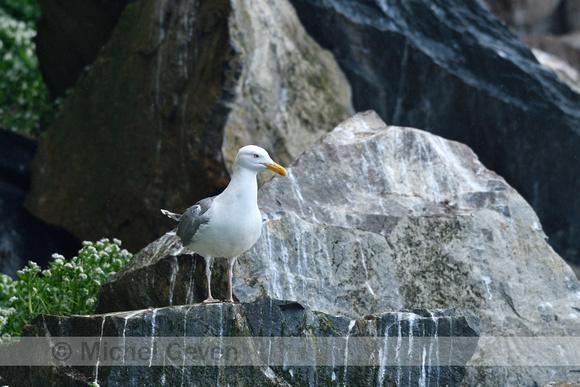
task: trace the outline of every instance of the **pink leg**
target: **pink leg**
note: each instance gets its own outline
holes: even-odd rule
[[[232,292],[232,287],[233,267],[236,259],[232,259],[234,260],[228,261],[228,297],[225,301],[229,303],[234,303]]]
[[[216,303],[220,301],[218,300],[213,298],[211,294],[211,267],[212,259],[211,257],[207,257],[205,258],[206,262],[206,273],[207,283],[208,295],[207,299],[202,302],[204,303]]]

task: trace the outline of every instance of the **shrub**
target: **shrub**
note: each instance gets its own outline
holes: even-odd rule
[[[53,121],[59,106],[55,105],[41,76],[38,62],[35,52],[35,46],[32,40],[36,33],[33,20],[39,15],[38,5],[34,2],[28,1],[21,2],[9,0],[0,9],[0,75],[0,127],[28,135],[42,136],[47,128]]]
[[[121,241],[114,239],[112,243],[107,239],[103,239],[95,243],[89,242],[83,242],[83,248],[79,251],[78,255],[67,262],[60,254],[54,254],[48,269],[43,270],[35,263],[30,260],[28,266],[17,272],[19,280],[14,281],[9,277],[2,274],[0,278],[0,333],[4,339],[19,335],[23,327],[39,314],[50,314],[64,316],[75,314],[89,314],[94,313],[96,307],[98,294],[102,284],[124,266],[131,259],[131,254],[120,247]]]

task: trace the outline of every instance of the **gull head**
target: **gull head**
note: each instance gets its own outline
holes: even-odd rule
[[[238,167],[242,167],[257,172],[268,169],[273,171],[283,176],[287,176],[287,171],[281,166],[273,161],[266,150],[260,147],[253,145],[250,145],[243,147],[239,150],[234,163],[234,170]]]

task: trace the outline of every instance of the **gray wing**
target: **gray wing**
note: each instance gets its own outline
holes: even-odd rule
[[[216,196],[207,198],[201,200],[186,210],[184,214],[180,217],[176,233],[180,238],[185,247],[189,244],[201,225],[209,223],[209,219],[206,215],[206,213],[210,207],[215,197]]]

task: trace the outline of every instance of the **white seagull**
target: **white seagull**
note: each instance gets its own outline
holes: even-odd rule
[[[269,169],[283,176],[287,176],[287,171],[272,160],[266,150],[254,145],[249,145],[240,149],[235,159],[231,181],[223,192],[216,196],[203,199],[189,208],[181,215],[162,210],[163,214],[179,222],[176,232],[184,246],[205,258],[208,296],[204,303],[212,303],[220,301],[213,298],[211,292],[211,264],[214,257],[222,257],[228,259],[228,297],[225,302],[233,302],[232,293],[232,283],[233,267],[237,257],[252,247],[260,237],[262,220],[257,203],[257,173],[263,170]]]

